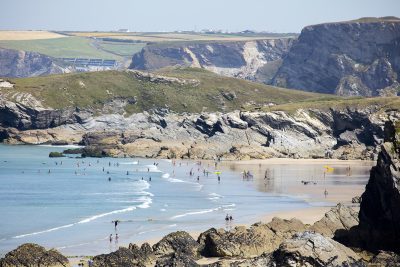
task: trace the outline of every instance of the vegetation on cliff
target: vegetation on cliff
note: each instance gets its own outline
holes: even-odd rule
[[[156,74],[179,79],[178,81],[171,81],[140,79],[135,73],[128,71],[112,71],[55,75],[41,77],[14,79],[9,79],[14,85],[14,89],[4,90],[0,93],[4,98],[13,101],[21,100],[21,95],[31,95],[45,106],[55,108],[64,108],[71,107],[86,108],[94,110],[99,109],[117,99],[130,99],[124,109],[129,113],[141,112],[156,108],[166,107],[176,112],[229,111],[248,106],[261,106],[271,104],[281,104],[309,100],[335,99],[338,97],[279,88],[238,79],[225,77],[201,69],[180,68],[163,70]],[[180,82],[179,78],[199,81],[195,84]]]

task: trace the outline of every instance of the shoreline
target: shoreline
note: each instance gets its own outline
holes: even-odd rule
[[[318,197],[312,196],[303,193],[309,189],[315,190],[315,187],[311,188],[307,186],[297,185],[287,191],[284,195],[294,198],[302,199],[311,206],[299,209],[291,209],[264,213],[260,213],[256,220],[253,220],[246,223],[234,224],[233,227],[240,226],[250,227],[253,224],[258,222],[267,223],[271,221],[273,217],[278,217],[289,220],[295,218],[301,221],[305,224],[312,224],[323,218],[326,213],[339,202],[347,204],[351,204],[351,199],[364,191],[365,185],[353,187],[347,190],[330,185],[325,186],[331,193],[326,199],[322,194]],[[361,166],[372,166],[376,162],[361,160],[339,160],[333,159],[329,160],[313,159],[296,159],[274,158],[272,159],[240,161],[221,161],[219,164],[222,171],[230,166],[234,165],[251,169],[258,168],[259,164],[262,166],[273,165],[280,165],[284,164],[291,165],[311,164],[316,165],[327,164],[344,166],[351,165],[357,168],[361,162]],[[153,245],[161,240],[165,235],[160,233],[160,236],[154,237],[136,242],[121,243],[120,247],[127,247],[131,243],[141,245],[146,242]],[[193,238],[197,240],[198,236],[211,227],[207,227],[199,231],[187,231]],[[75,256],[71,255],[70,258],[81,257],[87,256]],[[200,161],[203,163],[209,163],[214,161]],[[237,170],[230,170],[239,173],[241,173]],[[215,227],[219,229],[224,227]],[[358,204],[352,204],[355,206]]]

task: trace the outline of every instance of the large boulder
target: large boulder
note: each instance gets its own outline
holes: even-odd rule
[[[305,230],[306,226],[296,219],[286,220],[274,218],[269,224],[263,224],[259,223],[253,225],[248,229],[242,226],[236,227],[230,231],[226,231],[222,229],[210,229],[199,236],[198,241],[201,246],[201,251],[202,255],[210,257],[236,257],[238,256],[247,258],[261,255],[262,253],[275,251],[283,240],[292,236],[296,232]]]
[[[365,266],[360,257],[355,252],[341,244],[329,238],[317,233],[306,231],[307,232],[297,233],[291,238],[286,240],[280,245],[279,249],[274,252],[273,256],[276,266],[291,266],[295,267],[306,266],[323,267],[346,266]]]
[[[182,231],[178,231],[169,234],[164,237],[157,243],[153,246],[153,250],[157,256],[167,255],[171,255],[177,253],[198,259],[199,257],[199,244],[194,240],[192,236],[186,232]]]
[[[28,266],[58,267],[63,266],[69,266],[69,262],[67,258],[55,250],[47,250],[43,247],[39,245],[30,243],[27,243],[20,246],[14,250],[7,253],[4,258],[0,259],[0,266],[3,267]]]
[[[341,203],[339,204],[326,213],[322,219],[314,223],[309,229],[324,235],[331,238],[336,237],[341,237],[341,233],[345,232],[355,226],[359,224],[358,216],[358,212],[352,208],[348,207]]]

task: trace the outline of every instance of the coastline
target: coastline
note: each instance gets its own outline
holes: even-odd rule
[[[336,185],[323,185],[330,193],[326,198],[320,193],[310,194],[309,190],[321,190],[321,186],[317,185],[312,187],[299,184],[288,187],[284,195],[291,197],[298,198],[309,203],[309,207],[297,209],[290,209],[265,213],[261,212],[257,219],[243,224],[234,224],[233,227],[240,226],[248,227],[257,222],[267,223],[271,221],[273,217],[278,217],[289,220],[295,218],[306,224],[312,224],[323,218],[326,212],[327,212],[338,203],[344,203],[352,206],[357,209],[358,204],[352,204],[352,198],[362,193],[365,189],[365,185],[357,185],[347,189]],[[345,167],[352,165],[355,169],[359,166],[373,166],[376,162],[361,160],[339,160],[333,159],[329,160],[313,159],[292,159],[272,158],[274,159],[239,161],[220,161],[218,168],[224,171],[228,169],[232,171],[231,166],[239,166],[239,169],[245,168],[255,172],[255,177],[260,164],[262,170],[264,166],[276,165],[301,165],[305,164],[310,165],[322,165],[326,164]],[[160,236],[154,237],[136,242],[131,242],[140,245],[147,242],[152,246],[165,236],[161,233]],[[210,228],[206,228],[201,231],[187,231],[196,241],[200,233]],[[130,242],[119,244],[123,247],[127,247]],[[202,163],[210,163],[213,161],[202,161]],[[351,182],[352,177],[348,177]],[[240,170],[234,170],[236,173]],[[327,179],[330,179],[328,175]]]

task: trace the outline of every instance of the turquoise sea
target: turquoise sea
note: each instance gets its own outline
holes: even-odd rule
[[[300,198],[281,194],[276,190],[260,190],[257,180],[243,179],[241,172],[225,168],[221,175],[221,181],[218,181],[214,162],[176,161],[128,158],[76,158],[77,155],[61,158],[48,158],[50,151],[63,151],[66,147],[37,146],[19,145],[0,145],[0,239],[0,254],[2,255],[23,243],[32,242],[40,244],[48,248],[56,248],[66,255],[94,255],[113,251],[120,245],[158,238],[172,231],[183,230],[195,232],[204,231],[211,227],[232,227],[225,224],[225,217],[227,213],[234,217],[233,225],[252,223],[259,219],[261,215],[276,211],[305,208],[311,205]],[[118,233],[118,242],[109,242],[109,235]],[[358,181],[366,184],[367,174],[363,174]],[[114,227],[113,220],[120,220],[117,230]],[[286,166],[274,166],[284,171],[290,169]],[[208,177],[204,171],[209,171]]]

